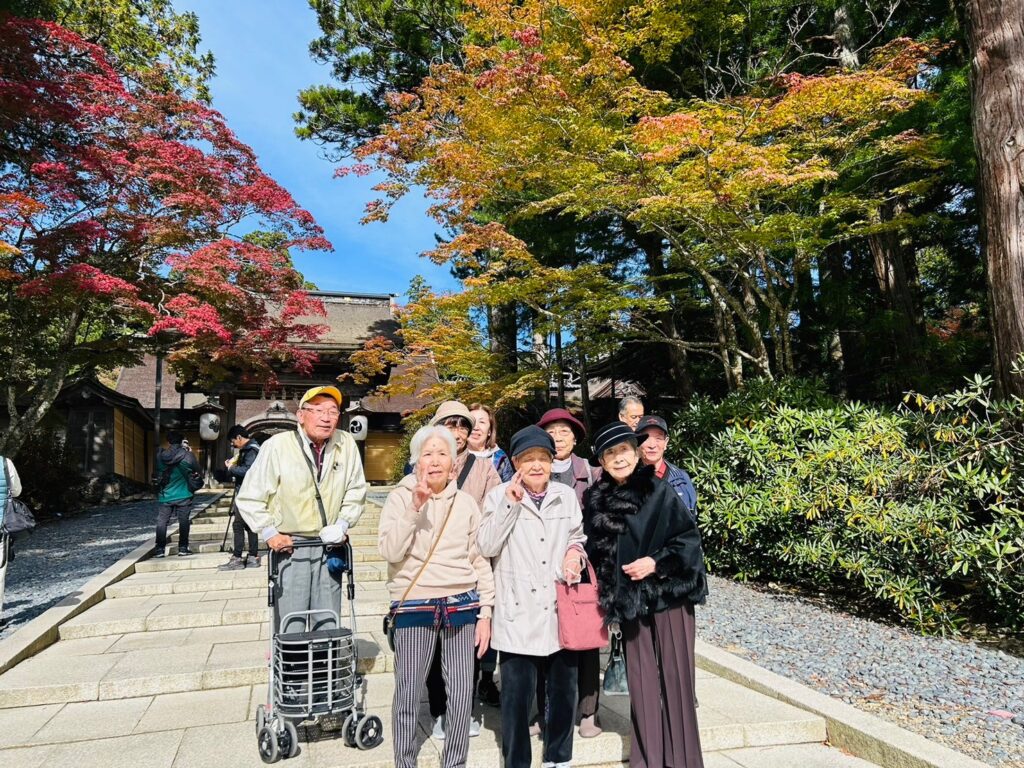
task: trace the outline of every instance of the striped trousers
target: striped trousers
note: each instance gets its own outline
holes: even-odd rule
[[[475,622],[459,627],[404,627],[395,630],[395,688],[392,716],[395,768],[416,768],[418,746],[417,739],[419,710],[426,679],[437,647],[441,649],[442,673],[448,698],[442,768],[461,768],[466,765],[469,745],[469,729],[473,695]]]

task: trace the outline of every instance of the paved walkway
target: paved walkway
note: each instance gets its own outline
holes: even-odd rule
[[[215,569],[226,557],[215,551],[189,558],[143,561],[134,575],[108,588],[106,600],[60,627],[60,641],[0,677],[0,763],[6,768],[66,764],[81,768],[96,766],[259,766],[254,729],[255,708],[265,697],[267,642],[266,574],[260,570],[221,573]],[[825,724],[821,718],[761,695],[703,671],[698,678],[701,731],[707,768],[871,768],[869,764],[824,746]],[[345,747],[341,739],[300,728],[301,752],[287,766],[393,766],[389,712],[393,687],[393,659],[380,632],[380,618],[389,603],[384,585],[385,567],[376,552],[376,526],[380,511],[370,507],[353,534],[358,585],[356,606],[360,665],[367,678],[367,709],[385,720],[385,744],[367,753]],[[629,752],[628,699],[605,698],[601,714],[606,733],[594,739],[575,741],[574,765],[620,765]],[[500,766],[499,710],[484,708],[484,733],[471,741],[470,766]],[[216,550],[226,521],[224,506],[195,523],[191,540],[203,550]],[[442,744],[429,737],[429,718],[424,711],[420,730],[422,766],[438,766]]]
[[[152,500],[93,507],[71,516],[41,524],[31,534],[19,536],[15,544],[16,554],[8,569],[2,614],[6,624],[0,634],[0,640],[52,606],[133,549],[154,536],[157,502]],[[205,492],[197,495],[194,510],[202,509],[218,496],[220,492]]]

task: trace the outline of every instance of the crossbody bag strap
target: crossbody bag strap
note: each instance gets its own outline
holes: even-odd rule
[[[396,608],[391,611],[392,616],[398,613],[430,561],[439,542],[443,535],[451,515],[454,506],[455,498],[454,495],[448,508],[439,533],[433,542],[423,563],[413,579],[405,591]]]
[[[473,453],[469,453],[465,464],[457,480],[457,486],[460,490],[468,478],[477,457]]]
[[[319,481],[315,467],[309,456],[305,452],[302,439],[297,430],[294,434],[299,445],[300,454],[302,455],[309,469],[314,484],[315,494],[317,504],[323,527],[327,527],[328,525],[325,509],[319,486]]]

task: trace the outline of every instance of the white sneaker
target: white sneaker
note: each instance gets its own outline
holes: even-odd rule
[[[471,718],[469,729],[469,737],[475,737],[480,735],[482,725],[480,720]]]
[[[437,717],[434,723],[431,735],[434,739],[444,740],[445,736],[444,729],[444,715]]]

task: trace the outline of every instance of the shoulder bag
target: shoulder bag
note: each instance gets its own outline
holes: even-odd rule
[[[34,529],[36,523],[33,515],[25,503],[11,495],[11,480],[6,457],[0,457],[0,462],[2,460],[7,492],[7,497],[4,503],[3,515],[0,519],[0,531],[7,534],[13,534]]]
[[[444,533],[453,509],[455,500],[454,495],[446,512],[445,517],[438,535],[433,542],[423,563],[405,591],[397,605],[384,616],[382,629],[387,638],[390,649],[395,650],[394,634],[396,629],[395,622],[397,614],[407,600],[410,593],[415,586],[431,559],[438,544]]]

